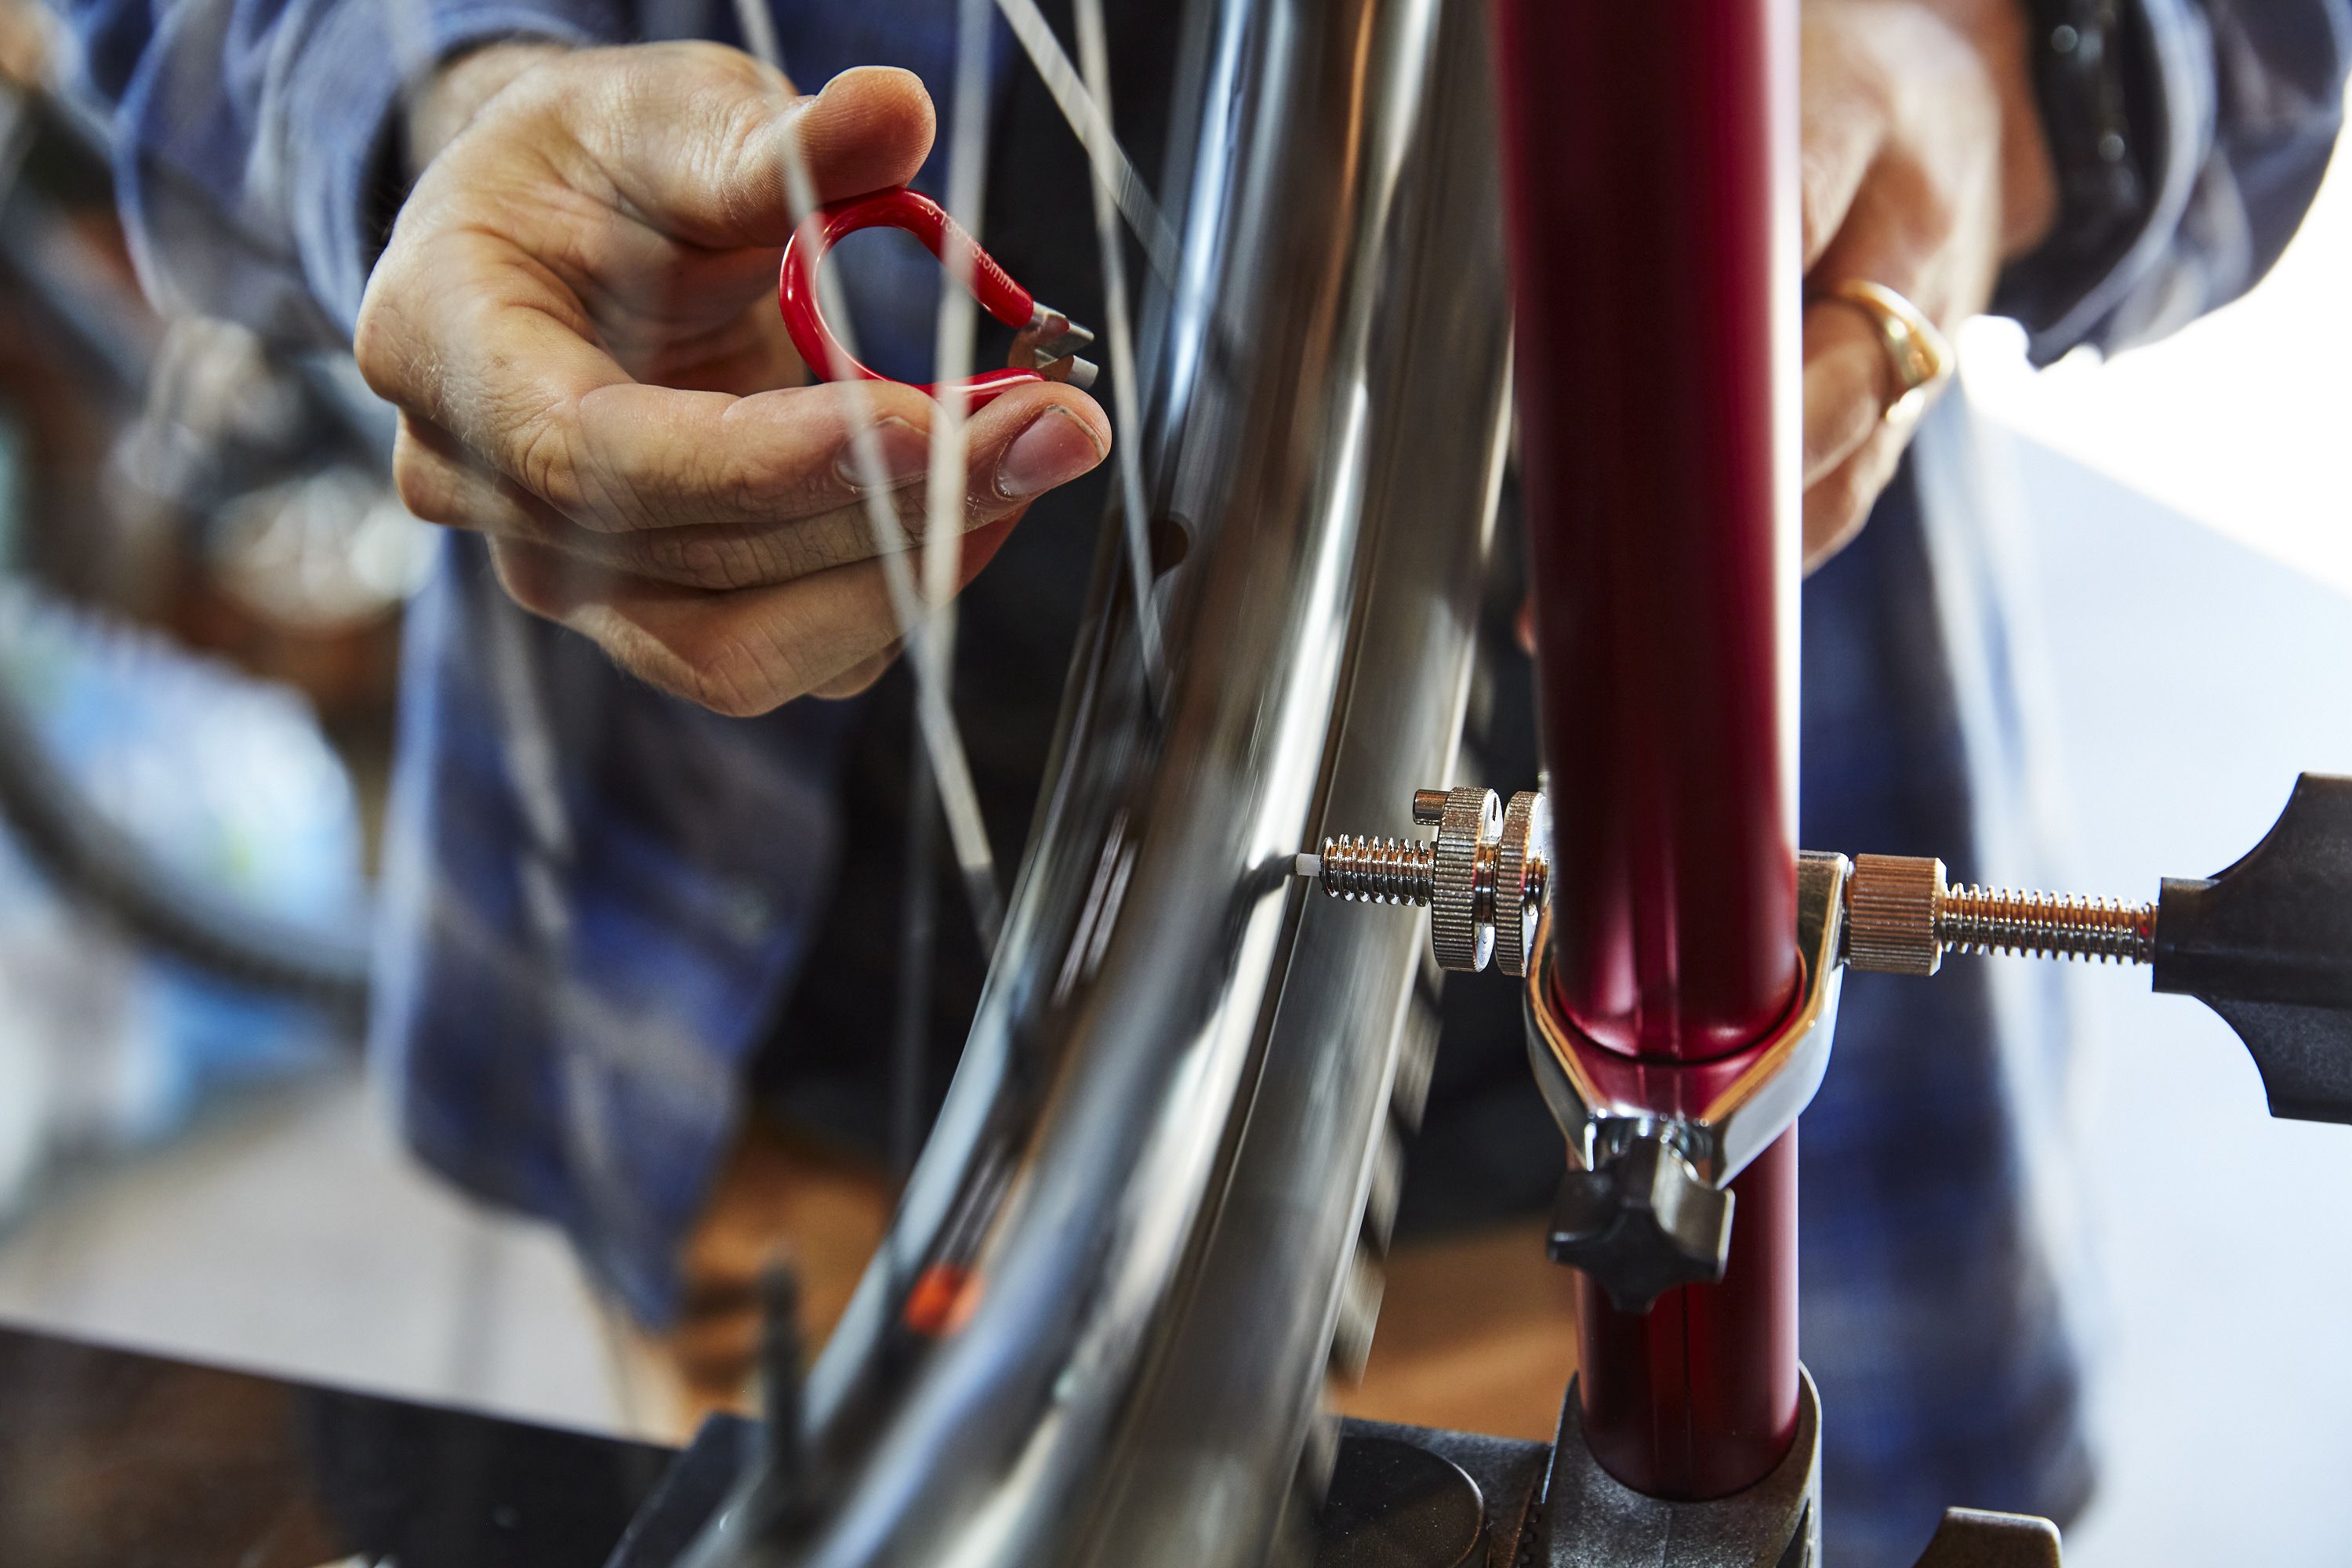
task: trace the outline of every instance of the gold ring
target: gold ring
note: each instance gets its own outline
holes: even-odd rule
[[[1895,385],[1895,395],[1887,400],[1883,418],[1889,424],[1906,423],[1916,417],[1953,371],[1956,355],[1948,339],[1904,296],[1882,284],[1855,279],[1834,283],[1824,296],[1853,305],[1864,312],[1873,323]]]

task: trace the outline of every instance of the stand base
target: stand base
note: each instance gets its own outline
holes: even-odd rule
[[[1651,1498],[1625,1487],[1595,1461],[1583,1436],[1576,1384],[1570,1384],[1545,1492],[1532,1509],[1523,1538],[1536,1546],[1519,1558],[1558,1568],[1617,1568],[1637,1563],[1668,1568],[1810,1568],[1819,1560],[1820,1404],[1811,1378],[1801,1371],[1798,1429],[1784,1459],[1761,1482],[1731,1497],[1703,1502],[1677,1502]]]

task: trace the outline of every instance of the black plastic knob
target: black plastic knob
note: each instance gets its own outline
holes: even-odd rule
[[[2210,879],[2164,880],[2158,909],[2151,981],[2156,991],[2199,996],[2222,1016],[2240,1036],[2262,1075],[2274,1117],[2352,1123],[2352,777],[2302,774],[2279,820],[2248,855]]]
[[[1734,1198],[1708,1183],[1655,1131],[1640,1135],[1591,1170],[1570,1170],[1560,1186],[1547,1244],[1552,1260],[1581,1269],[1600,1284],[1619,1310],[1645,1314],[1664,1293],[1680,1286],[1721,1280],[1727,1262]]]

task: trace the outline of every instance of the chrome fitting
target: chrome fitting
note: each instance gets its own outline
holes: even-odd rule
[[[1815,1094],[1827,1070],[1843,973],[1840,953],[1850,863],[1842,856],[1808,853],[1799,858],[1797,931],[1801,965],[1799,994],[1789,1015],[1739,1073],[1695,1112],[1666,1112],[1646,1102],[1632,1071],[1612,1087],[1600,1051],[1579,1041],[1551,1005],[1549,931],[1537,931],[1525,994],[1529,1053],[1538,1083],[1566,1139],[1571,1166],[1561,1184],[1547,1244],[1552,1259],[1584,1270],[1622,1310],[1645,1312],[1660,1295],[1681,1285],[1721,1279],[1727,1263],[1735,1198],[1727,1188],[1751,1162],[1791,1126]]]
[[[2142,963],[2154,960],[2157,904],[1973,886],[1949,887],[1941,859],[1859,854],[1847,889],[1847,963],[1861,970],[1932,976],[1948,952],[1985,954],[2004,952]]]
[[[1321,854],[1297,857],[1296,874],[1315,879],[1329,897],[1430,908],[1433,952],[1441,968],[1475,973],[1497,961],[1504,973],[1517,978],[1525,973],[1544,899],[1550,848],[1549,807],[1541,792],[1516,793],[1506,805],[1491,789],[1462,785],[1451,790],[1421,789],[1413,794],[1412,820],[1438,829],[1434,841],[1341,835],[1325,838]]]
[[[1525,993],[1529,1053],[1539,1087],[1567,1141],[1570,1159],[1588,1171],[1653,1130],[1711,1186],[1724,1188],[1794,1122],[1818,1089],[1828,1064],[1842,981],[1841,949],[1850,863],[1843,855],[1808,852],[1799,856],[1797,932],[1801,963],[1799,995],[1790,1012],[1743,1071],[1693,1114],[1666,1115],[1635,1099],[1613,1095],[1588,1068],[1581,1047],[1549,1002],[1551,959],[1544,931],[1538,931]]]

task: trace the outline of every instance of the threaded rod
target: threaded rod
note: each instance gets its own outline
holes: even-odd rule
[[[2153,961],[2157,905],[2111,899],[1968,886],[1945,889],[1936,902],[1935,934],[1946,950],[1978,954],[2008,953],[2143,963]]]
[[[1425,841],[1352,836],[1325,838],[1317,879],[1328,896],[1378,902],[1425,906],[1433,899],[1433,844]]]

